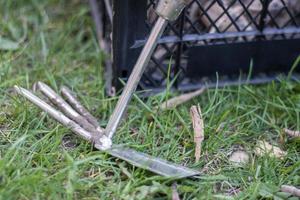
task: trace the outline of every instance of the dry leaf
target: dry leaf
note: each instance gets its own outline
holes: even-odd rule
[[[281,187],[281,191],[287,193],[292,194],[294,196],[300,197],[300,189],[297,188],[293,186],[286,185],[282,185]]]
[[[259,156],[262,156],[266,154],[269,154],[270,156],[282,159],[287,153],[279,148],[279,147],[274,146],[265,141],[260,141],[257,143],[257,147],[255,149],[255,154]]]
[[[194,141],[196,146],[195,149],[195,154],[196,162],[200,161],[202,143],[204,139],[204,122],[203,122],[201,110],[199,106],[192,106],[190,110],[190,113],[192,120],[194,132]]]
[[[207,88],[202,88],[198,90],[193,92],[184,94],[177,97],[175,97],[167,101],[162,103],[159,107],[162,110],[166,110],[174,108],[181,104],[185,103],[197,96],[201,95],[205,90]]]
[[[177,190],[177,184],[175,183],[173,183],[172,188],[172,200],[180,200],[180,198],[179,194]]]
[[[249,161],[249,157],[248,153],[244,151],[239,150],[234,152],[233,152],[229,159],[229,161],[230,161],[236,164],[247,164]]]
[[[295,131],[288,129],[284,129],[284,132],[289,136],[295,138],[300,137],[300,131]]]

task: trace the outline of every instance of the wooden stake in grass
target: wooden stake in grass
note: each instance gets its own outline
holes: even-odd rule
[[[295,131],[288,129],[284,129],[284,132],[289,136],[293,138],[295,138],[300,137],[300,131]]]
[[[196,91],[184,94],[173,98],[168,100],[168,101],[162,103],[158,108],[160,108],[162,110],[168,110],[177,107],[177,106],[187,102],[194,98],[195,97],[201,95],[206,89],[207,88],[202,88]]]
[[[196,162],[199,162],[201,154],[202,143],[204,139],[204,122],[203,122],[201,110],[199,106],[192,106],[190,110],[190,113],[192,120],[194,132],[194,141],[196,146],[195,149],[195,154]]]

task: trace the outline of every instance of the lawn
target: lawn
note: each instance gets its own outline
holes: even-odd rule
[[[78,137],[15,93],[11,88],[17,84],[29,90],[34,82],[40,80],[47,83],[57,90],[62,85],[67,85],[78,94],[81,101],[99,120],[104,128],[118,99],[105,96],[102,60],[106,58],[101,52],[96,39],[87,1],[47,0],[14,1],[0,0],[0,96],[0,199],[170,199],[172,195],[172,186],[175,180],[169,180],[133,166],[93,149],[91,145]],[[290,139],[281,131],[285,128],[300,130],[300,82],[281,77],[278,81],[259,86],[245,85],[208,90],[188,103],[164,112],[154,111],[153,107],[158,105],[171,96],[166,92],[146,99],[144,104],[135,98],[131,103],[126,117],[114,139],[114,143],[123,143],[137,150],[191,167],[202,172],[200,179],[186,179],[177,181],[177,190],[182,199],[274,199],[284,199],[285,194],[278,192],[281,185],[286,184],[300,186],[300,139]],[[205,127],[205,139],[203,143],[201,160],[196,164],[194,157],[194,142],[192,124],[189,112],[191,105],[201,105]],[[280,160],[269,155],[259,156],[254,154],[254,148],[259,140],[265,140],[288,153]],[[250,154],[250,162],[244,165],[235,165],[227,159],[235,151],[242,148]]]

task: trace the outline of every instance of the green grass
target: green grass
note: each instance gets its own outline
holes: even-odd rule
[[[90,18],[87,1],[48,0],[14,1],[0,0],[0,36],[15,41],[20,41],[19,48],[14,51],[0,51],[0,199],[7,199],[170,199],[172,180],[168,180],[143,170],[131,166],[125,162],[93,150],[90,144],[77,137],[22,98],[18,97],[11,88],[16,84],[29,89],[36,80],[42,80],[56,89],[65,83],[79,94],[81,100],[98,119],[102,126],[105,126],[116,102],[116,98],[107,98],[104,93],[103,68],[100,64],[103,58],[93,32],[93,24]],[[282,128],[300,129],[300,81],[292,82],[283,78],[279,81],[260,86],[245,85],[220,89],[211,89],[192,101],[175,109],[161,113],[151,111],[153,107],[160,104],[169,93],[161,94],[150,98],[143,104],[136,100],[131,102],[126,121],[122,124],[114,141],[118,143],[124,143],[137,150],[200,170],[206,165],[207,169],[200,179],[187,179],[178,181],[178,191],[182,199],[229,199],[228,193],[233,190],[240,191],[237,196],[230,196],[239,199],[251,199],[274,198],[279,186],[283,184],[300,185],[300,141],[286,138],[282,132]],[[194,151],[193,134],[189,112],[190,105],[198,104],[202,107],[205,124],[205,138],[202,157],[200,163],[195,163],[193,157]],[[253,152],[256,142],[262,139],[278,145],[289,153],[283,160],[267,157],[256,157]],[[244,147],[251,155],[251,162],[243,167],[236,167],[228,161],[228,156],[239,146]],[[221,124],[225,125],[221,132],[216,131]]]

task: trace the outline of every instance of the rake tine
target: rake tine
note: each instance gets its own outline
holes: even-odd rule
[[[99,125],[97,119],[83,106],[81,104],[77,98],[73,95],[71,91],[68,87],[64,86],[62,86],[61,89],[61,93],[62,95],[69,104],[81,115],[86,118],[86,120],[94,126],[97,130],[104,131]]]
[[[53,90],[47,85],[41,82],[38,82],[37,85],[39,90],[55,105],[68,117],[74,121],[81,126],[81,127],[90,132],[93,134],[93,138],[100,137],[104,133],[99,130],[96,129],[91,123],[87,121],[87,119],[82,116],[78,113],[61,97]]]
[[[91,133],[87,131],[80,126],[76,123],[67,117],[62,113],[51,106],[35,95],[29,91],[23,88],[18,86],[14,86],[15,91],[20,95],[24,97],[38,107],[47,113],[56,120],[65,126],[71,129],[71,131],[85,139],[92,142],[93,140]]]

